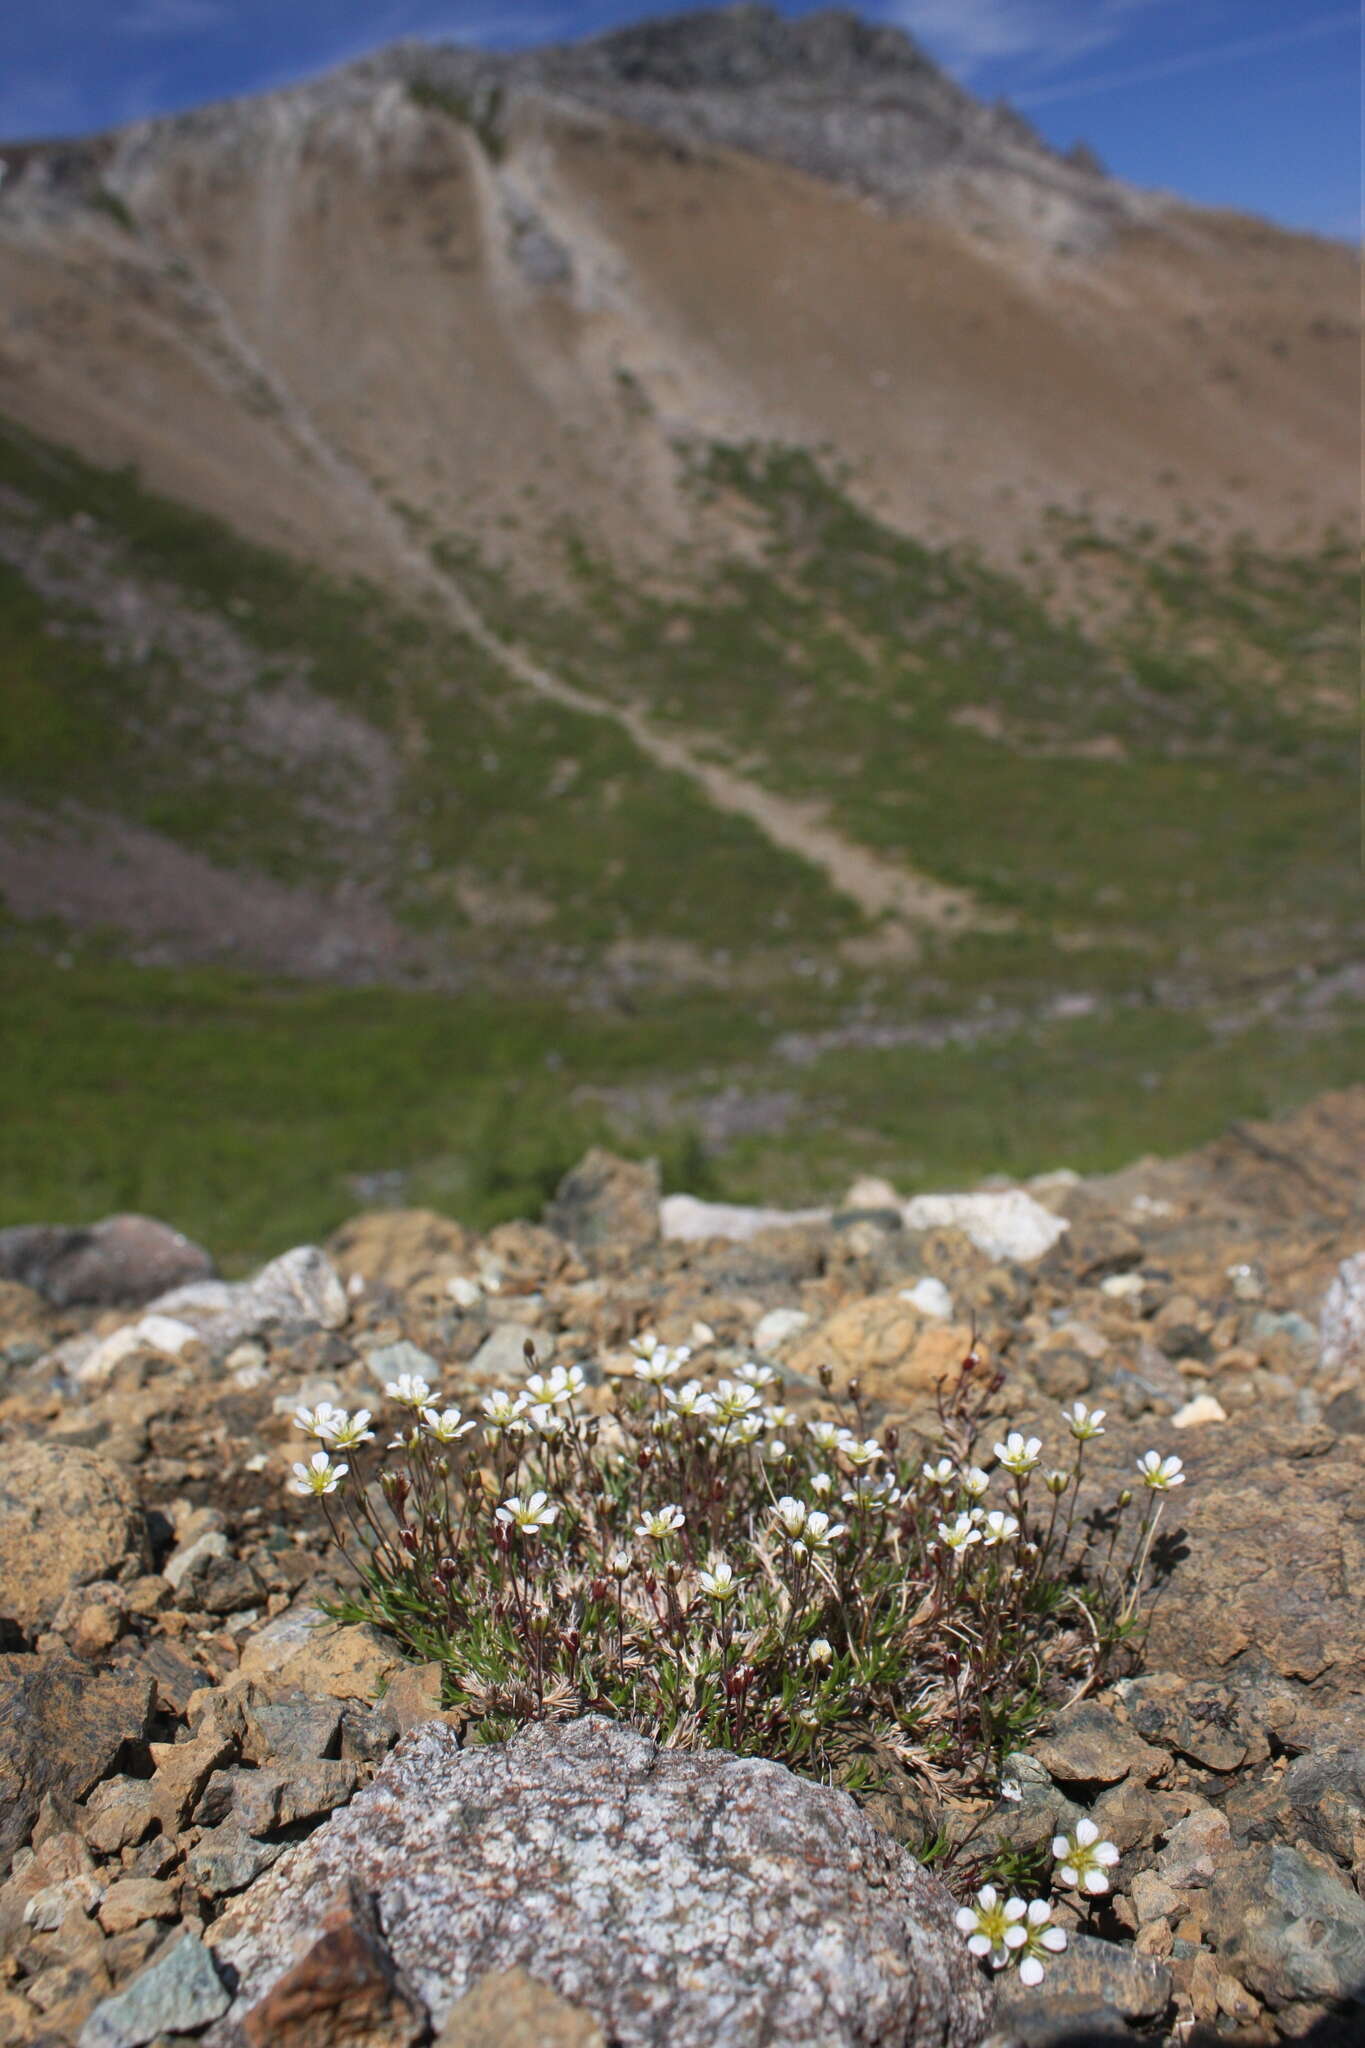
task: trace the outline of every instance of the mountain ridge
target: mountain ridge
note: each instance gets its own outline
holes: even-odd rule
[[[1003,102],[988,107],[953,82],[901,28],[867,22],[846,9],[829,9],[794,18],[742,0],[735,6],[652,19],[571,43],[546,45],[506,55],[446,45],[400,45],[357,67],[364,75],[405,77],[478,95],[541,90],[631,120],[690,145],[722,144],[762,156],[893,204],[932,202],[937,175],[1030,174],[1074,209],[1074,220],[1094,232],[1106,216],[1135,215],[1146,203],[1100,171],[1084,154],[1068,157],[1048,146],[1023,116]]]

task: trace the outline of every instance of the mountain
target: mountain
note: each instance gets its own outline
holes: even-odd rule
[[[521,1161],[477,1199],[523,1201],[593,1136],[672,1146],[754,1196],[871,1165],[913,1182],[935,1167],[1054,1161],[1059,1134],[1038,1130],[1037,1074],[1074,1094],[1077,1157],[1113,1164],[1159,1123],[1175,1144],[1349,1074],[1358,1054],[1360,908],[1354,818],[1357,275],[1348,249],[1128,187],[958,89],[899,31],[742,5],[513,56],[404,44],[310,84],[77,143],[0,145],[0,613],[8,713],[0,739],[0,878],[12,1018],[122,1019],[108,1052],[131,1094],[125,1149],[55,1164],[39,1118],[0,1196],[22,1219],[47,1172],[53,1213],[75,1213],[94,1182],[125,1207],[157,1133],[156,1074],[192,1092],[227,984],[175,977],[250,973],[312,984],[311,1043],[332,1047],[334,1078],[306,1113],[317,1175],[419,1170],[457,1189],[475,1152]],[[438,1014],[469,1054],[442,1130],[341,1116],[363,1088],[374,991],[430,1086]],[[69,1036],[40,1029],[11,1076],[15,1117],[58,1097],[106,1130]],[[234,986],[275,1116],[302,1117],[281,984]],[[517,1108],[486,1034],[547,1075]],[[936,1118],[918,1092],[932,1071],[954,1106]],[[141,1205],[181,1214],[178,1189]]]
[[[695,518],[678,493],[676,442],[756,440],[830,451],[864,504],[930,541],[970,539],[1013,563],[1052,505],[1174,525],[1192,513],[1211,531],[1300,544],[1354,507],[1356,272],[1347,248],[1196,210],[1062,161],[1008,111],[982,107],[948,81],[905,35],[832,12],[790,21],[760,7],[655,22],[565,49],[505,56],[404,46],[303,88],[131,128],[84,146],[9,152],[0,215],[0,368],[14,415],[100,458],[137,462],[151,481],[264,539],[347,565],[397,562],[373,495],[480,537],[507,560],[538,562],[545,532],[566,517],[615,553],[656,558],[692,535]]]

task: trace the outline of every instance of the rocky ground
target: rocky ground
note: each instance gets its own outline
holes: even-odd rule
[[[1196,1155],[1083,1182],[1064,1174],[946,1215],[864,1185],[835,1216],[796,1226],[665,1209],[667,1224],[714,1234],[664,1237],[650,1172],[594,1155],[570,1178],[544,1222],[503,1225],[482,1238],[426,1211],[376,1211],[234,1286],[216,1281],[198,1248],[146,1221],[0,1234],[0,2044],[390,2043],[974,2042],[1034,2044],[1133,2037],[1241,2044],[1359,2039],[1365,1948],[1365,1088],[1270,1126],[1245,1126]],[[317,1513],[285,1492],[299,1403],[368,1406],[418,1349],[454,1399],[518,1380],[525,1345],[598,1381],[647,1328],[718,1369],[757,1356],[778,1366],[794,1407],[819,1399],[819,1367],[858,1373],[877,1417],[928,1431],[935,1382],[975,1342],[1006,1374],[993,1411],[1055,1442],[1059,1403],[1080,1395],[1108,1411],[1093,1470],[1111,1478],[1151,1445],[1183,1457],[1189,1482],[1172,1500],[1143,1667],[1070,1706],[1014,1763],[1019,1797],[991,1807],[946,1806],[911,1779],[854,1807],[771,1766],[687,1761],[593,1722],[529,1734],[505,1751],[464,1751],[439,1714],[439,1668],[409,1666],[369,1627],[314,1625],[340,1569]],[[1038,1990],[989,2005],[963,1967],[936,1885],[912,1946],[887,1931],[888,1900],[929,1884],[904,1852],[938,1831],[972,1848],[1039,1845],[1084,1808],[1123,1852],[1114,1884]],[[568,1799],[586,1886],[606,1853],[645,1858],[640,1914],[607,1945],[549,1939],[567,1910],[545,1873],[544,1813]],[[704,1957],[682,1991],[646,1998],[679,1968],[671,1913],[683,1894],[729,1939],[766,1956],[773,1895],[788,1933],[779,1969],[724,1988]],[[468,1864],[452,1886],[447,1942],[421,1946],[421,1844],[406,1832],[419,1811],[457,1815]],[[694,1826],[722,1773],[773,1773],[747,1805],[727,1777],[723,1825]],[[646,1788],[614,1809],[589,1797],[595,1768]],[[479,1907],[491,1868],[512,1876],[495,1912]],[[693,1860],[664,1870],[650,1827]],[[761,1859],[778,1894],[739,1881]],[[525,1830],[494,1823],[520,1799]],[[328,1906],[321,1879],[349,1872]]]

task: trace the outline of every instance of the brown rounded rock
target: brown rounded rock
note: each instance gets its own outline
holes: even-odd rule
[[[133,1487],[118,1467],[95,1451],[53,1443],[9,1446],[0,1459],[0,1618],[16,1623],[27,1633],[47,1623],[73,1588],[115,1576],[130,1559],[144,1569],[148,1563],[146,1529]]]
[[[439,1295],[448,1280],[468,1270],[471,1236],[459,1223],[426,1209],[363,1212],[340,1227],[328,1241],[327,1250],[344,1281],[358,1276],[370,1285]]]
[[[19,1226],[0,1231],[0,1277],[25,1284],[54,1305],[118,1306],[144,1304],[167,1290],[211,1276],[214,1264],[207,1252],[168,1224],[137,1214],[119,1214],[87,1227],[52,1225]]]
[[[848,1303],[816,1329],[805,1334],[786,1360],[793,1370],[812,1377],[824,1364],[832,1367],[838,1379],[857,1377],[870,1398],[893,1405],[900,1399],[932,1395],[940,1382],[953,1380],[972,1345],[972,1332],[968,1326],[935,1320],[919,1311],[898,1291],[874,1295]]]
[[[660,1230],[660,1171],[656,1161],[636,1162],[622,1159],[600,1148],[592,1148],[563,1179],[545,1213],[545,1221],[554,1233],[587,1251],[608,1247],[622,1255],[642,1249],[658,1241]]]

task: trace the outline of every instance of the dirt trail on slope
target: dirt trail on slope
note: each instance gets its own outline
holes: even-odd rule
[[[916,930],[958,928],[980,921],[970,894],[939,883],[850,840],[829,824],[822,805],[782,796],[705,757],[690,742],[658,730],[638,708],[601,699],[568,682],[490,627],[461,586],[412,541],[403,523],[353,461],[328,438],[279,373],[241,330],[230,304],[197,270],[181,271],[180,289],[211,326],[195,351],[208,374],[269,395],[283,427],[310,461],[332,478],[363,519],[379,546],[408,582],[436,596],[453,622],[512,677],[538,694],[586,716],[611,720],[626,732],[638,750],[660,768],[689,778],[716,809],[746,817],[775,845],[814,866],[879,929],[845,944],[843,951],[853,959],[911,957],[917,950]]]

